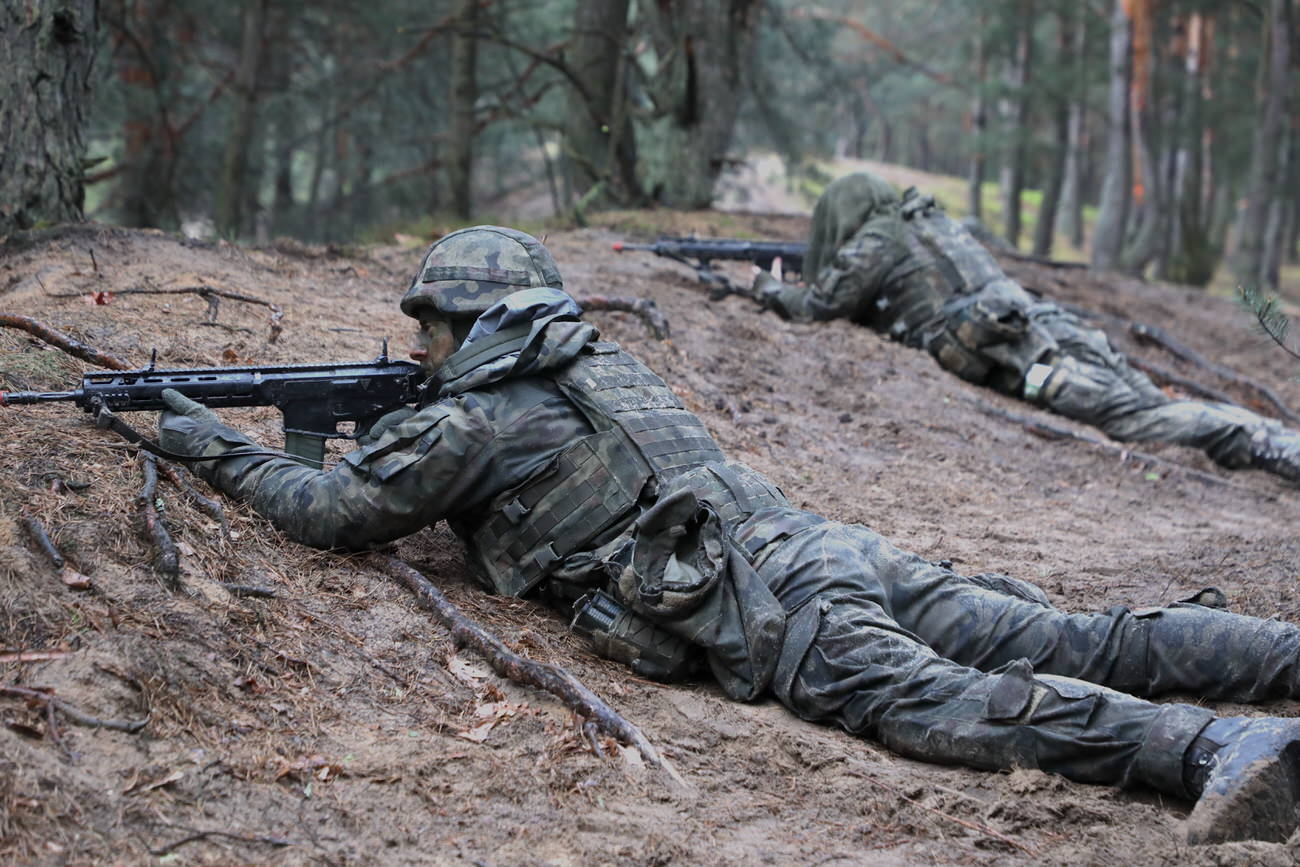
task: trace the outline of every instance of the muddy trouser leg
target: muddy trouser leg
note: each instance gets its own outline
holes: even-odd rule
[[[1057,310],[1037,320],[1058,344],[1058,349],[1042,361],[1051,367],[1051,374],[1034,388],[1039,388],[1035,401],[1058,414],[1097,426],[1116,440],[1134,442],[1165,442],[1204,450],[1214,461],[1232,469],[1250,466],[1259,447],[1252,445],[1252,434],[1267,439],[1271,427],[1282,433],[1291,433],[1243,408],[1223,403],[1172,399],[1153,384],[1146,374],[1129,366],[1128,361],[1111,347],[1103,332],[1082,325],[1077,318]]]
[[[873,560],[888,594],[888,609],[893,619],[947,658],[986,671],[1019,659],[1027,659],[1036,672],[1075,678],[1144,697],[1175,691],[1191,692],[1201,697],[1247,702],[1300,695],[1300,627],[1282,621],[1250,617],[1187,602],[1134,612],[1120,605],[1100,614],[1071,614],[980,585],[978,577],[970,580],[883,542]]]
[[[983,672],[943,657],[889,616],[886,587],[896,550],[867,528],[825,523],[804,530],[761,551],[756,567],[790,614],[774,687],[779,700],[805,719],[836,723],[851,732],[877,739],[892,750],[924,760],[989,769],[1036,768],[1092,783],[1143,784],[1183,797],[1183,754],[1213,714],[1187,705],[1160,705],[1072,679],[1036,676],[1028,662],[1017,660],[993,672]]]

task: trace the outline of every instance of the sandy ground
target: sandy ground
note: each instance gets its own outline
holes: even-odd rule
[[[96,717],[149,720],[137,734],[56,723],[20,698],[0,695],[0,860],[39,863],[462,863],[487,864],[1294,863],[1300,842],[1190,848],[1179,842],[1186,805],[1028,772],[985,773],[913,763],[862,740],[797,720],[773,701],[733,704],[708,682],[668,687],[637,679],[589,652],[560,619],[531,602],[490,598],[471,584],[458,541],[442,526],[416,534],[396,549],[522,654],[564,665],[648,734],[688,783],[677,789],[620,750],[596,757],[556,700],[496,678],[363,560],[300,548],[242,506],[227,502],[231,538],[183,492],[163,482],[157,498],[181,553],[183,591],[166,589],[138,528],[139,463],[70,405],[0,409],[0,637],[0,684],[45,688]],[[548,237],[572,292],[652,297],[673,324],[672,340],[658,343],[629,314],[594,314],[593,320],[667,379],[731,454],[772,476],[796,503],[840,520],[863,522],[930,559],[950,558],[960,571],[1003,571],[1039,582],[1058,605],[1083,610],[1167,603],[1212,584],[1225,590],[1234,610],[1297,620],[1300,492],[1261,472],[1227,473],[1192,451],[1154,446],[1155,464],[1087,443],[1044,440],[981,409],[994,406],[1072,426],[948,376],[927,357],[848,324],[788,325],[737,297],[709,305],[685,268],[647,256],[617,256],[608,249],[629,221]],[[0,310],[34,317],[141,364],[156,347],[160,366],[371,359],[386,335],[402,348],[410,327],[394,306],[419,258],[418,248],[341,250],[197,245],[156,233],[93,229],[0,248]],[[1262,379],[1300,407],[1291,361],[1253,336],[1238,309],[1178,287],[1009,263],[1017,279],[1066,302],[1161,326],[1211,358]],[[14,330],[0,331],[0,389],[70,388],[86,366]],[[258,295],[285,308],[284,336],[269,344],[265,308],[223,301],[216,326],[199,296],[119,295],[107,306],[89,303],[88,291],[203,284]],[[19,526],[22,518],[38,517],[91,589],[66,588]],[[702,214],[653,218],[672,230],[734,233],[737,217]],[[273,409],[227,412],[236,425],[278,445],[280,423]],[[799,218],[749,218],[744,227],[757,237],[800,237]],[[234,597],[221,583],[273,586],[275,598]],[[1170,367],[1178,361],[1117,336],[1118,344]],[[1295,716],[1300,706],[1284,701],[1248,711]],[[13,652],[40,650],[58,658],[16,663]],[[1204,372],[1180,368],[1184,374],[1230,389]]]

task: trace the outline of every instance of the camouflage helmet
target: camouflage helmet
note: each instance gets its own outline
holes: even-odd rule
[[[447,235],[432,245],[426,254],[413,283],[400,302],[402,313],[417,318],[421,308],[430,307],[442,314],[457,316],[477,316],[507,295],[524,288],[545,286],[563,290],[563,282],[554,259],[539,241],[526,233],[508,228],[484,225],[462,229]]]

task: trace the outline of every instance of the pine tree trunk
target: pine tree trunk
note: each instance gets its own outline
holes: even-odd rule
[[[474,111],[478,96],[477,81],[477,38],[473,32],[478,22],[478,0],[457,0],[456,12],[457,32],[452,36],[451,58],[451,100],[450,123],[446,162],[448,192],[452,211],[458,217],[469,218],[472,210],[472,183],[475,129]]]
[[[1290,50],[1289,3],[1285,0],[1269,0],[1264,55],[1265,73],[1263,77],[1264,89],[1260,103],[1251,157],[1250,175],[1244,207],[1236,224],[1237,248],[1232,264],[1233,273],[1239,283],[1249,289],[1273,285],[1266,271],[1264,251],[1271,203],[1279,187],[1277,142],[1286,116],[1290,69]]]
[[[1072,246],[1079,250],[1083,244],[1083,192],[1082,181],[1085,110],[1087,99],[1087,4],[1079,3],[1074,5],[1071,29],[1068,38],[1068,49],[1074,76],[1068,101],[1065,156],[1058,224]]]
[[[565,122],[562,143],[562,166],[573,197],[582,198],[598,184],[604,184],[598,196],[587,205],[597,206],[634,201],[640,196],[635,172],[636,152],[631,122],[626,107],[625,64],[623,52],[627,29],[628,0],[579,0],[574,15],[574,34],[566,59],[578,82],[572,82],[566,97]]]
[[[1126,10],[1124,0],[1114,0],[1110,34],[1109,65],[1110,80],[1107,107],[1108,128],[1106,142],[1104,177],[1102,183],[1100,208],[1094,234],[1091,264],[1093,268],[1112,270],[1119,265],[1130,203],[1132,170],[1130,160],[1130,93],[1132,36],[1132,24]]]
[[[1052,158],[1035,229],[1033,252],[1035,256],[1048,257],[1051,253],[1065,173],[1069,139],[1070,100],[1061,94],[1056,100],[1054,111],[1055,141],[1052,153]],[[1071,23],[1064,10],[1057,12],[1059,61],[1067,68],[1072,68],[1074,64],[1071,52],[1074,42]]]
[[[702,208],[711,205],[714,184],[725,163],[743,93],[743,73],[751,56],[761,4],[758,0],[663,0],[638,6],[647,18],[656,54],[661,64],[649,91],[658,115],[637,133],[642,185],[661,205],[682,208]]]
[[[1001,102],[1004,130],[1010,144],[1002,162],[1000,185],[1003,204],[1004,236],[1013,249],[1018,247],[1021,230],[1021,194],[1023,189],[1028,139],[1029,105],[1029,82],[1031,73],[1033,37],[1033,0],[1021,0],[1018,10],[1020,17],[1015,55],[1007,67],[1007,95]]]
[[[985,87],[987,56],[986,18],[982,6],[976,22],[974,61],[974,92],[971,108],[971,131],[972,153],[969,164],[968,181],[968,209],[971,215],[977,219],[983,220],[982,194],[986,165],[985,137],[987,122],[987,111]]]
[[[261,63],[263,35],[268,0],[244,0],[240,56],[235,78],[235,104],[230,133],[227,140],[218,192],[215,220],[218,233],[224,237],[234,237],[240,235],[245,217],[250,144],[256,117],[257,89]]]
[[[64,0],[41,3],[6,3],[0,11],[0,236],[42,223],[83,220],[82,162],[85,150],[84,130],[90,99],[90,75],[98,32],[98,12],[96,0]]]

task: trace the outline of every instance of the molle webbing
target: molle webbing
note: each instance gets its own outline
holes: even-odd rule
[[[612,425],[622,430],[645,458],[658,479],[667,480],[692,467],[726,460],[715,441],[697,417],[683,408],[676,396],[657,375],[612,343],[594,343],[591,354],[581,357],[557,377],[557,382],[567,395],[585,410],[593,425],[599,429]]]
[[[952,290],[959,293],[972,292],[1005,275],[987,249],[973,236],[939,209],[927,209],[908,212],[905,207],[904,214],[908,230],[908,248],[923,261],[931,261],[935,267],[950,284]]]
[[[644,485],[651,476],[650,469],[615,429],[586,436],[560,454],[543,473],[515,490],[504,493],[493,502],[489,519],[473,534],[473,543],[497,593],[520,596],[546,577],[555,566],[631,513]]]
[[[723,455],[701,422],[685,408],[659,377],[611,343],[595,343],[591,353],[582,355],[554,378],[558,386],[581,409],[597,432],[569,446],[546,471],[514,490],[500,495],[491,505],[489,518],[472,536],[474,547],[497,593],[520,596],[541,581],[564,560],[633,517],[638,500],[650,479],[665,481],[702,464],[724,461]]]

